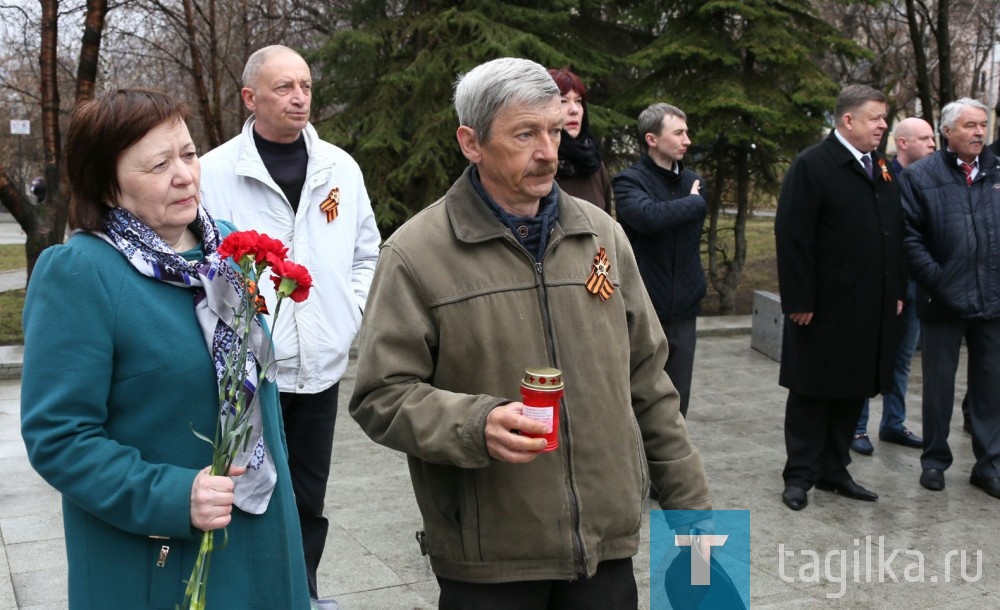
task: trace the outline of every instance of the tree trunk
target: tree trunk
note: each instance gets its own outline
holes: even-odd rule
[[[0,200],[26,233],[25,249],[27,272],[29,280],[38,257],[45,248],[62,242],[65,233],[68,204],[63,183],[60,114],[60,97],[58,87],[58,30],[59,0],[40,0],[42,10],[40,28],[41,38],[39,58],[40,74],[40,90],[42,105],[43,172],[47,190],[46,200],[36,206],[11,182],[4,167],[0,165]],[[107,7],[107,0],[88,0],[76,86],[76,103],[92,97],[96,79],[99,53]]]
[[[63,210],[63,219],[67,208],[63,197],[60,170],[62,157],[60,124],[60,98],[58,88],[58,0],[42,0],[40,63],[44,163],[43,168],[48,194],[44,203],[31,207],[28,214],[33,217],[30,223],[19,221],[26,234],[25,247],[28,279],[42,250],[62,241],[62,232],[56,232],[55,224],[64,224],[51,222],[54,210]]]
[[[736,312],[736,295],[746,258],[747,245],[746,238],[746,225],[749,212],[751,181],[748,156],[751,151],[745,146],[741,144],[735,169],[736,176],[737,212],[734,227],[734,255],[728,266],[726,275],[727,297],[721,304],[721,313],[730,315]]]
[[[935,122],[927,57],[917,12],[914,0],[906,0],[906,14],[911,41],[914,51],[914,60],[919,98],[921,102],[921,109],[922,117],[934,128]]]
[[[191,72],[197,96],[197,103],[210,149],[217,147],[221,142],[221,136],[211,111],[207,87],[205,81],[205,74],[197,37],[197,29],[194,22],[194,15],[193,0],[183,0],[183,4],[187,42],[192,61]]]
[[[936,39],[938,48],[939,68],[939,74],[940,108],[955,99],[954,86],[951,67],[951,47],[949,17],[950,0],[938,0]]]
[[[92,99],[95,86],[99,63],[99,56],[107,7],[107,0],[88,0],[77,78],[75,101],[77,105],[82,101]]]
[[[216,0],[209,0],[209,15],[208,19],[209,35],[209,77],[212,89],[211,112],[214,132],[219,139],[219,143],[223,142],[226,138],[222,117],[222,82],[219,52],[219,39],[216,27],[217,17],[217,9]]]
[[[719,314],[730,315],[736,313],[738,288],[745,262],[747,246],[746,237],[746,225],[749,212],[750,191],[751,185],[748,156],[749,150],[742,146],[736,151],[736,157],[733,164],[734,187],[737,205],[733,229],[734,248],[732,257],[726,257],[724,248],[715,248],[723,259],[721,265],[717,262],[712,272],[712,284],[719,295]],[[717,233],[719,228],[715,226],[713,230]],[[722,189],[721,184],[716,185]]]
[[[724,295],[725,289],[724,282],[719,279],[726,265],[726,257],[724,249],[719,245],[719,218],[722,206],[722,194],[725,188],[724,155],[727,146],[721,138],[715,142],[712,156],[715,160],[712,176],[712,186],[708,190],[708,229],[706,238],[708,261],[708,281],[719,296],[720,311],[726,300]]]

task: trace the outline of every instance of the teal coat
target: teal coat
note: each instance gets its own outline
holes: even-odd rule
[[[202,534],[190,525],[190,495],[195,474],[210,463],[211,447],[192,433],[192,429],[212,438],[219,408],[213,361],[194,315],[193,291],[141,276],[117,250],[93,235],[76,234],[66,244],[44,250],[32,274],[23,317],[25,344],[22,384],[22,433],[32,466],[63,495],[63,512],[69,571],[69,601],[71,609],[172,609],[181,602]],[[278,469],[278,482],[266,513],[257,517],[234,508],[227,547],[212,553],[207,601],[209,609],[306,609],[309,601],[298,520],[291,487],[276,388],[268,383],[261,391],[266,440]],[[156,566],[163,547],[169,547],[164,566]],[[224,539],[220,530],[216,538],[219,547]]]

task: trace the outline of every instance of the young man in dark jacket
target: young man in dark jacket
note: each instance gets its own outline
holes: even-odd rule
[[[946,105],[941,114],[942,149],[909,168],[899,181],[905,214],[904,252],[910,272],[918,285],[918,315],[921,321],[923,385],[923,442],[921,486],[938,492],[945,487],[944,471],[951,465],[953,456],[947,441],[954,404],[954,384],[963,338],[968,349],[968,407],[975,462],[969,482],[994,497],[1000,498],[1000,371],[1000,270],[997,265],[1000,255],[1000,163],[993,151],[986,147],[988,107],[974,99],[962,98]]]
[[[666,370],[681,396],[681,413],[686,416],[690,397],[696,338],[696,318],[707,284],[700,258],[700,241],[707,205],[700,188],[701,178],[694,172],[683,167],[682,160],[690,144],[685,113],[670,104],[658,103],[647,107],[638,117],[639,142],[645,150],[640,160],[614,177],[612,182],[618,217],[632,244],[642,277],[670,346]]]

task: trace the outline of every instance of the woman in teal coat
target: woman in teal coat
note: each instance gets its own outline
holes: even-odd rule
[[[227,527],[228,544],[218,532],[208,577],[207,608],[304,610],[310,607],[298,523],[291,489],[276,388],[266,379],[258,390],[260,419],[248,453],[226,477],[209,474],[213,448],[194,433],[212,438],[220,412],[217,368],[238,339],[218,314],[239,289],[234,270],[219,261],[220,230],[198,203],[200,167],[186,124],[187,108],[161,93],[142,90],[113,91],[74,110],[67,141],[67,159],[71,188],[70,225],[77,230],[65,245],[45,249],[34,268],[24,310],[25,349],[22,388],[22,433],[32,465],[62,496],[69,579],[69,603],[71,609],[173,609],[182,601],[203,532]],[[251,342],[255,359],[269,341],[260,328]]]

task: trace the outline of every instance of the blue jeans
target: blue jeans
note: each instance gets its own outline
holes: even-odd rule
[[[905,400],[911,361],[920,337],[920,326],[916,311],[915,300],[916,284],[912,280],[908,284],[904,308],[900,315],[901,335],[895,359],[891,392],[883,395],[883,410],[879,431],[880,435],[891,432],[903,432],[905,415]],[[869,401],[865,399],[855,434],[867,434],[867,425],[869,417]]]

